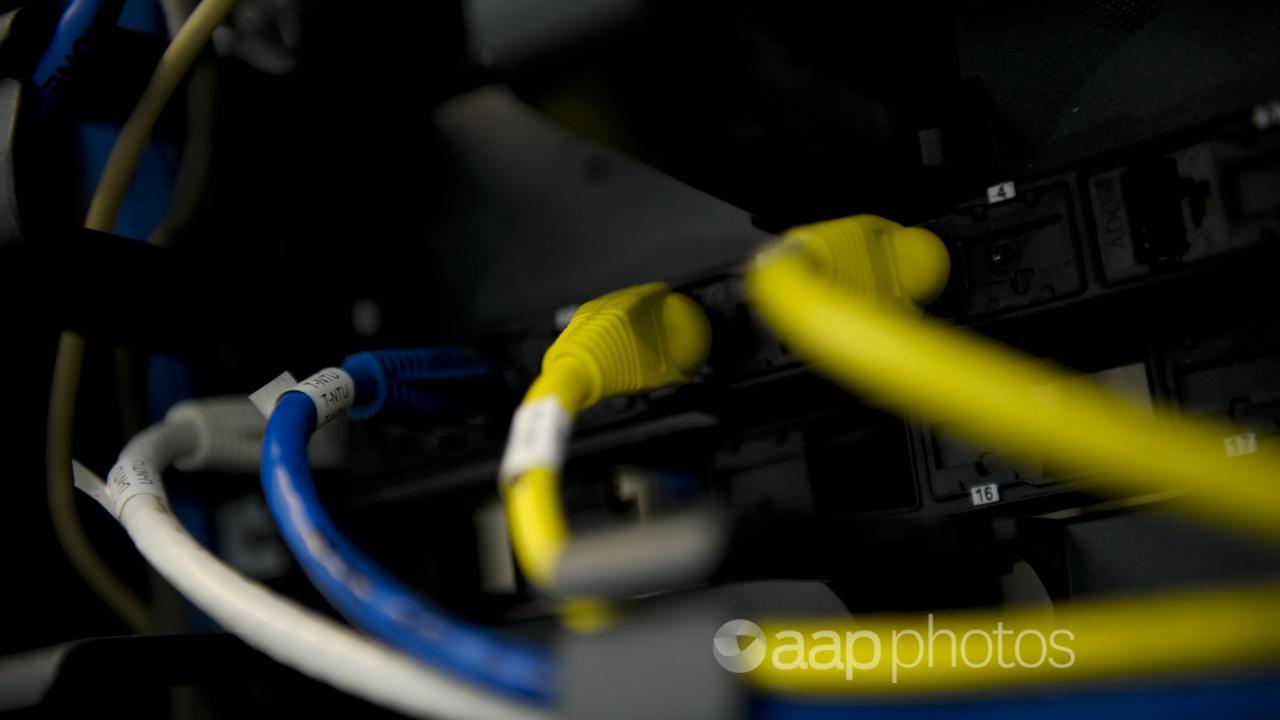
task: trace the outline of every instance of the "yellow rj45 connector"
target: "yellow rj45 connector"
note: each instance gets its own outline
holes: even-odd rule
[[[710,325],[701,308],[687,296],[674,292],[664,283],[650,283],[614,291],[581,305],[566,328],[544,355],[541,376],[526,395],[525,402],[531,402],[550,394],[559,398],[571,413],[581,411],[607,398],[653,390],[690,381],[704,366],[710,346]]]
[[[674,292],[661,282],[620,289],[583,304],[544,356],[541,375],[531,387],[514,419],[501,474],[515,552],[523,572],[533,584],[546,589],[554,577],[556,565],[569,540],[559,493],[559,471],[573,416],[604,399],[690,382],[703,368],[710,348],[710,324],[700,307],[692,299]]]

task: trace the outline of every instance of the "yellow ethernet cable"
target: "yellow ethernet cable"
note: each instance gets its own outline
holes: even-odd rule
[[[692,299],[672,291],[664,283],[651,283],[615,291],[583,304],[544,356],[541,371],[514,416],[500,472],[500,478],[516,557],[525,576],[539,589],[551,589],[557,564],[568,544],[569,532],[559,494],[559,476],[574,416],[607,398],[653,390],[690,381],[703,369],[710,346],[710,324],[701,309]]]
[[[1134,494],[1185,491],[1181,505],[1190,512],[1272,538],[1280,537],[1280,457],[1274,449],[1260,446],[1258,453],[1230,457],[1226,441],[1240,432],[1230,425],[1159,409],[1155,416],[1101,387],[977,335],[921,315],[915,304],[930,300],[944,287],[950,266],[944,246],[933,233],[865,215],[795,228],[756,257],[747,271],[747,290],[756,310],[785,343],[812,362],[817,370],[883,408],[931,423],[966,418],[948,428],[972,441],[1006,449],[1016,456],[1041,458],[1052,467],[1091,473],[1105,469],[1096,479],[1099,488]],[[1071,380],[1070,392],[1054,390]]]
[[[884,408],[928,422],[973,418],[950,428],[972,440],[1009,449],[1016,455],[1040,457],[1053,467],[1090,472],[1104,469],[1097,486],[1120,493],[1178,492],[1183,510],[1274,539],[1280,534],[1280,460],[1270,448],[1250,456],[1229,457],[1224,441],[1238,432],[1228,425],[1178,415],[1165,408],[1152,417],[1125,400],[1064,371],[923,315],[917,307],[941,293],[950,270],[946,249],[935,235],[869,215],[797,227],[753,258],[746,272],[747,291],[756,309],[780,338],[827,376]],[[830,643],[836,638],[863,645],[838,664],[824,645],[816,663],[772,655],[747,677],[758,689],[779,693],[881,694],[902,691],[955,691],[1072,680],[1100,680],[1119,674],[1164,673],[1280,660],[1280,587],[1269,585],[1255,588],[1223,588],[1150,597],[1072,602],[1051,611],[971,611],[929,618],[929,630],[946,629],[946,634],[920,641],[909,650],[911,662],[926,649],[931,662],[899,678],[900,667],[869,653],[901,638],[914,642],[923,629],[920,618],[889,617],[763,620],[765,636],[787,640],[808,637]],[[956,639],[1001,628],[1055,634],[1069,650],[1055,664],[1009,667],[987,663],[934,663],[935,656],[954,651]],[[994,650],[1008,649],[1009,635],[990,641]]]
[[[768,654],[746,677],[753,687],[770,695],[890,697],[919,699],[932,695],[958,695],[1024,688],[1095,685],[1109,681],[1229,670],[1280,662],[1280,621],[1274,609],[1280,605],[1280,585],[1189,590],[1153,596],[1076,601],[1050,607],[997,610],[961,610],[931,614],[758,620]]]

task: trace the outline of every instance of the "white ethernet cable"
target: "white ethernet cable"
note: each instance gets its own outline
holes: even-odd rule
[[[478,689],[460,680],[431,669],[320,614],[308,609],[246,578],[220,561],[193,539],[168,509],[160,473],[175,461],[194,470],[193,460],[200,460],[200,467],[237,466],[245,458],[234,443],[221,442],[219,433],[243,431],[241,426],[226,427],[216,420],[227,416],[214,403],[203,409],[199,400],[176,405],[165,421],[143,430],[127,444],[105,482],[79,463],[74,464],[75,486],[92,496],[119,520],[145,559],[195,605],[240,639],[276,660],[324,683],[372,702],[409,715],[456,720],[548,720],[551,716],[541,709]],[[226,458],[217,450],[222,447],[233,448]]]

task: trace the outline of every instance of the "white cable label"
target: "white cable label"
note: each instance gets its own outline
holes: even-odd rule
[[[317,416],[317,429],[323,426],[349,408],[354,402],[355,391],[354,382],[350,375],[340,368],[330,367],[316,373],[297,384],[292,390],[301,392],[310,397],[315,405]]]
[[[104,481],[94,473],[76,460],[72,460],[72,467],[74,486],[88,495],[114,516],[116,515],[112,497]]]
[[[563,464],[572,430],[572,418],[556,397],[550,396],[519,407],[514,413],[506,446],[499,470],[499,480],[505,484],[511,482],[529,470],[540,468],[558,472]]]
[[[106,481],[107,491],[111,499],[113,512],[119,517],[127,501],[136,495],[150,495],[167,502],[159,473],[152,469],[146,460],[140,459],[123,458],[109,473]]]
[[[316,373],[300,382],[296,382],[290,372],[283,373],[252,394],[249,399],[264,417],[269,418],[281,396],[288,392],[298,391],[306,395],[313,401],[317,415],[317,430],[345,411],[353,404],[355,395],[354,381],[348,373],[340,368],[330,367]]]
[[[285,371],[249,396],[250,401],[263,417],[269,419],[281,395],[292,389],[297,385],[297,381],[291,373]]]

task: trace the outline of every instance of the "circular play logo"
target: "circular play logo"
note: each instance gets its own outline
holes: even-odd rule
[[[759,626],[749,620],[737,619],[725,623],[717,630],[713,642],[713,653],[718,663],[725,669],[734,673],[744,673],[756,669],[763,661],[767,651],[764,633]]]

